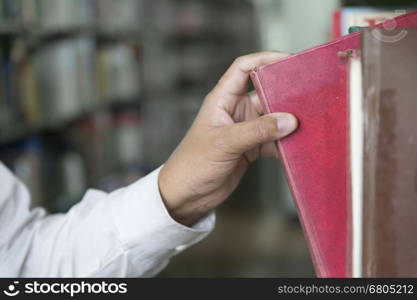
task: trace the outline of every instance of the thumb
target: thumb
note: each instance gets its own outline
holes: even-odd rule
[[[253,120],[237,123],[230,126],[230,130],[226,132],[228,136],[227,139],[232,151],[236,153],[243,153],[252,149],[262,144],[278,140],[286,136],[294,131],[298,125],[297,119],[292,114],[286,113],[276,113],[263,116]]]

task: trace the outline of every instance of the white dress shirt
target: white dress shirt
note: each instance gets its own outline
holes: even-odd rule
[[[213,212],[191,227],[183,226],[172,219],[166,209],[160,195],[158,185],[159,168],[131,185],[108,194],[97,190],[88,190],[81,202],[76,205],[66,214],[47,215],[42,207],[30,210],[30,196],[26,187],[0,162],[0,276],[5,277],[147,277],[155,275],[166,266],[172,256],[204,238],[214,227],[215,217]]]

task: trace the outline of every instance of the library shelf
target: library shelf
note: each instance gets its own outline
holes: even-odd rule
[[[71,117],[55,122],[48,124],[28,124],[15,122],[0,128],[0,147],[6,145],[18,142],[32,136],[43,136],[52,133],[61,133],[82,121],[101,113],[116,114],[129,111],[139,112],[142,106],[142,102],[141,95],[137,97],[125,98],[115,98],[106,101],[106,103],[95,105],[91,108],[83,111]]]

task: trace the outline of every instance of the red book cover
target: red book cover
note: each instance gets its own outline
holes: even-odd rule
[[[294,134],[278,142],[279,149],[293,196],[297,206],[300,219],[310,250],[316,272],[319,277],[344,277],[348,275],[346,271],[347,231],[347,104],[346,64],[337,54],[343,51],[360,48],[360,31],[334,41],[258,68],[251,73],[252,80],[267,112],[291,112],[299,119],[299,128]],[[395,18],[397,28],[417,26],[417,11]]]
[[[331,39],[334,40],[341,37],[342,35],[341,30],[342,24],[341,26],[341,21],[342,11],[339,9],[334,12],[332,16],[332,28]]]

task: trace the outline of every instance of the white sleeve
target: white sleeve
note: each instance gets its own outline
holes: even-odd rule
[[[149,277],[156,274],[167,265],[172,256],[204,238],[214,227],[215,217],[213,212],[192,227],[186,227],[174,221],[168,213],[160,196],[158,185],[159,169],[155,171],[131,185],[109,194],[95,190],[89,190],[81,202],[76,205],[67,213],[46,216],[44,209],[29,210],[30,197],[26,188],[0,162],[0,276],[6,277]]]

